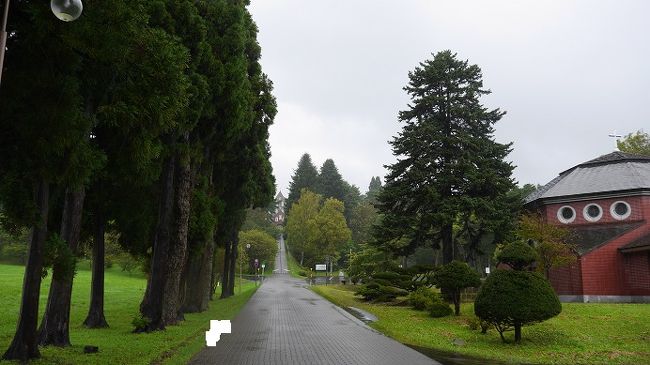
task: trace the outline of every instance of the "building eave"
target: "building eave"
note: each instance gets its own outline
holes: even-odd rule
[[[650,189],[643,188],[641,189],[636,189],[620,191],[613,191],[597,193],[579,194],[544,198],[540,198],[532,201],[525,204],[526,207],[544,206],[545,205],[567,203],[572,202],[587,201],[597,199],[626,198],[638,196],[650,196]]]

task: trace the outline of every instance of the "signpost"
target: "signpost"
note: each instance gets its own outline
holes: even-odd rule
[[[316,264],[315,266],[315,270],[316,272],[320,271],[324,271],[327,272],[327,264]],[[327,277],[326,279],[326,286],[327,284]]]

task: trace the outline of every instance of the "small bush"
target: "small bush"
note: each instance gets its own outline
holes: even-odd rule
[[[300,270],[299,272],[298,270],[298,275],[304,277],[308,277],[308,275],[306,271],[302,270]]]
[[[425,287],[420,287],[409,294],[409,302],[413,307],[414,309],[421,310],[425,310],[429,307],[436,302],[442,302],[438,294]]]
[[[453,311],[450,306],[446,303],[442,302],[436,302],[438,303],[433,303],[428,309],[431,316],[435,318],[443,317],[451,315]]]
[[[489,322],[483,320],[475,316],[471,316],[467,321],[468,327],[472,330],[481,330],[481,333],[487,333],[487,331],[490,325]]]
[[[388,302],[392,301],[399,296],[404,296],[409,293],[405,290],[400,288],[389,286],[380,285],[379,283],[375,282],[371,282],[361,287],[356,291],[355,295],[361,296],[367,301]]]
[[[350,278],[351,282],[355,285],[360,281],[360,277],[356,275]]]

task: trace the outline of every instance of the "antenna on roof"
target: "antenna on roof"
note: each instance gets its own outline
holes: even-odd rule
[[[619,138],[622,138],[622,135],[616,133],[616,131],[613,131],[615,132],[609,134],[609,137],[614,138],[616,138],[616,142],[615,147],[617,151],[618,149],[618,144]]]

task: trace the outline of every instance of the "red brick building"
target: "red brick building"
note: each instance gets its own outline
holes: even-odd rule
[[[572,232],[572,239],[577,249],[578,260],[574,265],[551,270],[550,280],[561,300],[584,302],[650,302],[650,157],[615,152],[583,163],[561,173],[554,179],[527,198],[527,208],[539,211],[548,222],[569,227]]]

